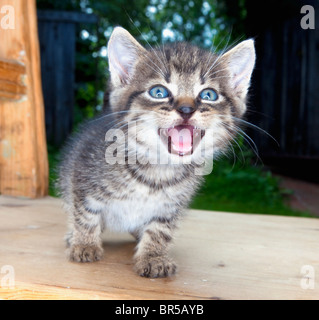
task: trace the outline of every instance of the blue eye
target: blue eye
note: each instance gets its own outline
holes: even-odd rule
[[[154,86],[149,92],[149,93],[152,97],[157,99],[161,99],[165,98],[169,96],[169,92],[168,91],[165,87],[161,86]]]
[[[202,100],[215,101],[218,99],[218,95],[217,94],[213,89],[204,89],[200,94],[200,96]]]

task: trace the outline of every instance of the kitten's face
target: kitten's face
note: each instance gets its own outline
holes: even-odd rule
[[[177,159],[190,159],[195,160],[202,156],[209,158],[223,151],[234,137],[234,117],[240,117],[246,109],[245,101],[255,57],[253,42],[249,40],[242,43],[224,55],[219,56],[186,43],[170,45],[147,51],[143,48],[123,28],[116,28],[111,37],[108,48],[111,77],[111,85],[110,104],[114,112],[121,111],[122,120],[136,121],[136,139],[138,152],[148,152],[155,157],[159,153]]]

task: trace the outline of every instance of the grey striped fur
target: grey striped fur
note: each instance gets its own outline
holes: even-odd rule
[[[132,233],[137,241],[136,251],[134,256],[135,270],[139,275],[149,277],[165,277],[175,273],[176,265],[168,255],[168,250],[173,238],[177,223],[203,180],[202,176],[195,174],[195,169],[200,166],[195,161],[199,151],[195,150],[188,163],[180,163],[152,164],[143,162],[147,149],[151,158],[156,158],[158,154],[155,144],[170,157],[173,157],[161,142],[157,135],[158,129],[181,123],[181,117],[176,110],[183,101],[190,101],[196,110],[192,116],[192,121],[206,132],[200,143],[206,142],[205,156],[212,157],[223,153],[235,135],[236,129],[235,117],[241,117],[246,108],[245,103],[249,80],[237,91],[232,87],[231,61],[231,53],[220,56],[186,43],[175,44],[148,50],[142,48],[123,28],[115,28],[109,44],[109,54],[111,77],[109,89],[109,104],[102,115],[84,125],[67,144],[60,167],[58,183],[65,209],[69,218],[69,231],[66,237],[69,260],[79,262],[89,262],[101,260],[103,251],[100,236],[105,228],[115,231]],[[108,129],[122,128],[127,141],[136,140],[136,149],[131,149],[127,142],[119,146],[125,151],[124,162],[111,164],[106,162],[105,151],[113,142],[104,140]],[[148,95],[150,88],[156,84],[166,85],[172,92],[170,98],[163,101],[152,100]],[[198,99],[199,89],[213,87],[221,97],[214,105]],[[131,51],[128,64],[119,66],[111,59],[120,45]],[[136,137],[128,129],[128,123],[136,123]],[[140,161],[132,164],[128,158],[136,155]],[[208,129],[214,129],[214,135],[210,137]],[[232,51],[238,54],[238,48]]]

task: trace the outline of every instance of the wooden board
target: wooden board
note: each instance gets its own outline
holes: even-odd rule
[[[5,100],[20,100],[26,98],[27,88],[23,82],[26,75],[26,69],[24,65],[15,62],[11,62],[0,60],[0,99]]]
[[[0,0],[0,8],[11,8],[6,14],[12,13],[12,28],[0,28],[0,109],[0,193],[6,195],[22,196],[32,198],[40,197],[46,195],[48,191],[48,166],[44,120],[44,110],[41,84],[39,47],[35,0],[24,1],[20,0]]]
[[[102,261],[89,264],[80,264],[68,262],[64,253],[65,249],[63,239],[66,228],[66,217],[62,211],[60,200],[48,197],[38,200],[24,200],[0,196],[0,270],[5,266],[11,266],[14,271],[15,288],[0,287],[0,298],[5,299],[319,299],[319,256],[318,251],[319,219],[239,214],[190,210],[182,221],[171,253],[178,264],[179,270],[175,277],[167,279],[148,279],[137,276],[132,270],[132,259],[135,244],[133,238],[127,234],[104,234],[103,238],[105,253]],[[6,275],[4,271],[0,275],[0,284]]]

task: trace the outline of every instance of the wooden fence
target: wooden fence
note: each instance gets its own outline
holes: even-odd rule
[[[80,23],[97,23],[97,17],[94,15],[90,15],[77,12],[59,11],[46,11],[38,10],[39,39],[40,43],[42,80],[45,108],[45,117],[47,140],[55,145],[61,145],[65,140],[71,131],[73,122],[74,104],[76,43],[77,31],[77,25]]]
[[[270,143],[260,143],[264,153],[278,152],[289,155],[302,156],[319,156],[319,58],[319,52],[317,45],[319,38],[317,34],[311,31],[306,32],[300,28],[295,29],[299,21],[291,20],[285,22],[280,30],[266,31],[263,38],[263,53],[259,57],[261,67],[258,81],[260,85],[257,98],[259,111],[266,115],[261,121],[260,126],[276,137],[280,145],[280,151],[275,151]]]
[[[279,142],[279,147],[265,135],[254,131],[252,133],[257,144],[261,155],[266,162],[291,171],[303,171],[312,175],[317,168],[319,163],[319,50],[319,0],[297,1],[291,0],[292,7],[288,17],[286,12],[289,8],[284,4],[282,12],[275,12],[276,7],[272,1],[264,4],[263,14],[269,18],[265,23],[258,21],[258,13],[249,12],[251,18],[249,31],[251,36],[255,36],[257,51],[257,65],[254,73],[251,102],[253,111],[249,119],[272,135]],[[303,16],[299,11],[305,3],[314,5],[316,15],[315,19],[317,23],[316,29],[303,29],[299,23]],[[256,2],[251,5],[257,6]]]

